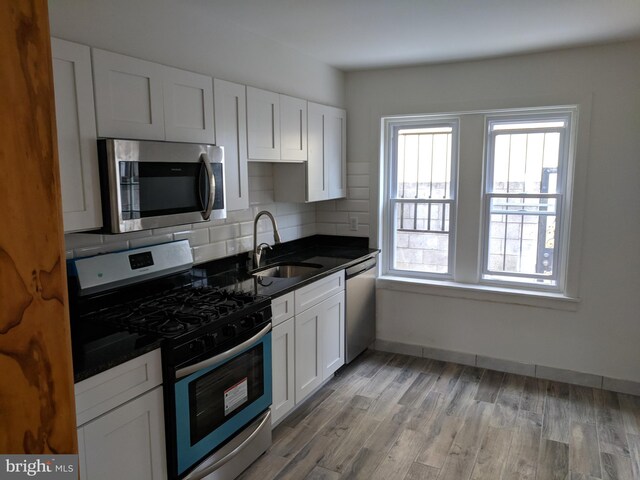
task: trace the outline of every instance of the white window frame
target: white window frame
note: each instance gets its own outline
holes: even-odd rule
[[[436,115],[434,116],[408,117],[400,117],[396,119],[390,119],[386,124],[388,144],[387,155],[389,159],[386,166],[387,170],[384,190],[387,215],[383,225],[390,227],[384,229],[386,233],[385,244],[390,246],[386,250],[384,265],[388,274],[413,278],[452,279],[455,262],[455,243],[457,200],[457,184],[459,137],[460,121],[456,116],[446,115],[447,116]],[[450,194],[451,199],[437,201],[433,199],[417,199],[413,200],[399,199],[397,195],[397,164],[396,159],[398,136],[398,130],[412,128],[436,128],[438,127],[448,127],[452,129],[451,153]],[[394,268],[394,258],[396,250],[396,243],[397,219],[395,213],[396,205],[404,203],[449,203],[448,273],[426,272],[399,270]]]
[[[573,198],[575,187],[577,145],[579,141],[583,155],[587,148],[590,99],[586,99],[579,109],[586,108],[587,115],[581,115],[578,122],[579,104],[559,104],[553,106],[491,109],[418,115],[401,115],[385,116],[381,118],[380,182],[378,242],[382,249],[380,268],[380,285],[389,289],[393,282],[403,282],[408,286],[407,282],[416,282],[412,288],[427,293],[441,291],[446,297],[451,295],[474,299],[479,294],[491,299],[490,292],[505,294],[504,299],[509,303],[528,303],[536,294],[550,299],[575,301],[577,286],[577,263],[581,240],[572,230],[575,223],[581,225],[582,208],[573,209]],[[483,279],[485,260],[485,235],[487,214],[485,204],[485,198],[487,169],[486,160],[489,146],[488,120],[502,117],[511,121],[515,119],[558,115],[569,114],[569,124],[565,138],[567,159],[563,166],[564,184],[564,201],[557,208],[562,208],[562,218],[556,226],[561,231],[558,255],[557,286],[543,286],[521,282],[505,282],[501,280]],[[453,263],[450,276],[393,270],[393,260],[395,225],[394,212],[391,208],[390,196],[394,179],[392,175],[395,144],[392,140],[394,125],[424,124],[429,121],[445,121],[455,119],[460,122],[456,144],[459,160],[456,167],[455,211],[450,212],[456,223],[452,225],[450,259]],[[477,165],[474,169],[480,173],[477,179],[477,190],[462,196],[458,186],[464,184],[459,177],[463,173],[459,169],[469,165],[469,154]],[[466,123],[482,124],[484,131],[465,134]],[[476,219],[477,224],[460,224],[461,212]],[[579,172],[580,186],[585,182],[586,171],[584,165]],[[453,289],[450,294],[442,290],[432,290],[441,287]],[[473,152],[469,152],[469,144],[475,145]],[[454,240],[461,232],[465,235]],[[481,143],[473,137],[483,138]],[[578,123],[581,128],[578,140]],[[459,149],[462,145],[466,151]]]
[[[571,159],[573,125],[576,112],[574,107],[542,112],[536,110],[525,113],[515,113],[489,114],[485,116],[485,145],[483,191],[483,210],[481,244],[482,254],[481,260],[480,283],[485,285],[506,286],[531,290],[558,292],[565,291],[568,245],[565,239],[569,228],[568,220],[571,216],[571,202],[567,196],[573,171]],[[496,276],[530,278],[534,278],[538,275],[493,272],[488,269],[489,250],[490,204],[493,197],[544,197],[556,199],[556,226],[554,256],[553,273],[552,277],[539,275],[541,279],[555,280],[555,285],[550,285],[485,278],[485,276]],[[493,181],[493,148],[496,135],[505,134],[506,130],[491,131],[491,126],[498,124],[551,122],[555,120],[565,122],[565,127],[539,129],[540,134],[556,131],[561,135],[559,150],[557,181],[557,192],[552,194],[507,194],[490,192]],[[510,131],[514,133],[532,133],[533,129],[532,130]]]

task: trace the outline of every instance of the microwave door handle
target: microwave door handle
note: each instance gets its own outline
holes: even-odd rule
[[[214,200],[215,184],[215,179],[210,163],[208,155],[205,153],[201,153],[200,159],[207,173],[207,177],[209,182],[209,192],[206,206],[202,212],[202,216],[204,220],[208,220],[212,212]],[[202,198],[201,191],[200,193],[200,198]]]
[[[198,371],[221,362],[230,358],[243,351],[259,340],[271,331],[272,327],[272,323],[270,323],[254,336],[242,343],[218,355],[189,366],[180,369],[176,371],[176,379],[180,379]]]

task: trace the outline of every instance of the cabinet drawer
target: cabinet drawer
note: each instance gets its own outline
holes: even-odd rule
[[[274,327],[277,325],[294,316],[294,291],[274,299],[271,301],[272,314],[272,326]]]
[[[76,418],[78,427],[162,383],[161,355],[160,348],[75,384]]]
[[[313,306],[343,290],[344,290],[344,270],[338,272],[299,289],[295,293],[295,313],[297,314]]]

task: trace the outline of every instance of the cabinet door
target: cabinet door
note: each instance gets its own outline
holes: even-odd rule
[[[319,325],[322,365],[322,376],[323,380],[327,379],[339,368],[344,365],[345,359],[344,339],[345,325],[344,321],[345,303],[345,299],[344,290],[321,303],[321,316]]]
[[[284,95],[280,95],[280,129],[281,151],[281,162],[301,162],[307,160],[307,102],[304,100]]]
[[[272,374],[273,392],[272,415],[272,423],[274,424],[288,413],[293,408],[295,403],[294,392],[295,381],[294,374],[294,319],[291,318],[273,328],[272,341]]]
[[[169,67],[163,67],[163,85],[165,136],[167,141],[189,142],[215,144],[213,101],[213,89],[212,78],[204,75]]]
[[[325,107],[324,122],[324,157],[327,185],[327,198],[332,199],[346,197],[346,113],[344,110],[332,107]]]
[[[281,157],[280,146],[280,121],[279,94],[251,87],[247,87],[247,124],[248,156],[251,161],[279,161]]]
[[[133,479],[143,480],[150,479],[167,479],[165,447],[162,386],[157,388],[127,403],[84,425],[84,441],[86,465],[85,477],[92,480]]]
[[[226,199],[227,211],[249,209],[249,201],[247,151],[246,110],[246,86],[217,79],[214,79],[214,98],[215,126],[217,145],[224,147],[224,156],[226,191]]]
[[[321,319],[322,306],[319,304],[295,316],[295,403],[298,404],[318,387],[321,383],[323,379],[319,331],[319,323]]]
[[[326,184],[326,177],[324,151],[324,106],[310,102],[308,104],[308,151],[307,172],[306,176],[307,184],[307,201],[312,202],[328,199],[328,192]]]
[[[163,88],[163,66],[158,64],[98,49],[92,49],[97,125],[98,135],[102,137],[129,138],[157,140],[165,140]]]
[[[65,232],[81,231],[101,228],[102,220],[96,140],[96,130],[90,48],[85,46],[58,39],[51,38],[52,50],[58,147],[61,182],[64,228]]]

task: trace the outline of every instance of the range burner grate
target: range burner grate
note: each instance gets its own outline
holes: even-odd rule
[[[89,319],[117,325],[139,333],[154,333],[169,337],[179,335],[225,318],[253,304],[257,299],[254,295],[241,292],[233,292],[212,288],[200,287],[202,288],[183,288],[163,293],[137,301],[133,301],[110,307],[88,315]]]

